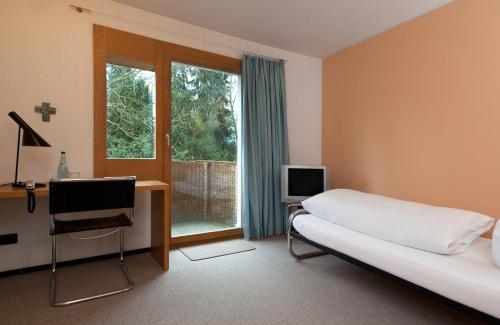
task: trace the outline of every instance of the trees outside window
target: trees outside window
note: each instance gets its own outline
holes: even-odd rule
[[[237,158],[237,131],[235,106],[238,94],[238,77],[233,74],[193,66],[174,62],[172,66],[172,138],[173,142],[172,159],[181,161],[198,160],[228,161],[235,162]]]
[[[155,158],[155,72],[111,64],[107,64],[106,70],[107,78],[107,158]]]
[[[233,74],[173,62],[172,67],[172,159],[184,161],[195,160],[206,160],[235,162],[237,158],[237,131],[235,109],[238,93],[238,77]],[[107,64],[107,158],[154,158],[155,138],[155,72],[111,64]]]

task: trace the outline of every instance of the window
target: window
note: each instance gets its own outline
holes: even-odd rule
[[[172,237],[216,231],[239,227],[239,166],[238,155],[239,143],[240,89],[239,85],[240,79],[238,74],[210,69],[174,61],[171,65],[171,135],[173,144],[172,149],[171,173],[172,187]]]
[[[94,177],[134,175],[139,180],[164,180],[164,155],[166,149],[162,140],[165,134],[164,123],[163,91],[159,91],[163,85],[163,63],[162,56],[157,54],[157,40],[101,26],[94,25]]]
[[[196,214],[197,219],[208,217],[207,221],[216,223],[217,228],[189,229],[189,223],[184,223],[185,229],[171,229],[179,235],[170,239],[172,244],[192,243],[200,240],[242,235],[239,218],[239,157],[238,139],[241,60],[161,41],[94,24],[93,43],[94,61],[94,177],[133,175],[139,180],[160,180],[169,184],[173,202],[169,202],[169,212],[174,211],[176,219],[184,207],[186,213],[184,221],[189,221],[195,211],[205,214]],[[195,179],[200,176],[204,178],[200,183]],[[209,235],[199,233],[214,230]]]
[[[156,153],[155,146],[156,118],[155,93],[155,72],[107,63],[106,68],[107,112],[107,127],[106,132],[107,158],[135,158],[140,159],[155,158]]]

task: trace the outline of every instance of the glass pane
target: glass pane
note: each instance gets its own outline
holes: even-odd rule
[[[239,170],[238,166],[239,146],[238,140],[240,103],[239,75],[173,62],[172,67],[172,159],[173,209],[172,236],[177,236],[221,230],[239,226]]]
[[[107,85],[107,158],[131,158],[140,159],[155,158],[155,120],[156,116],[155,101],[155,73],[151,71],[111,64],[108,63],[106,67]]]

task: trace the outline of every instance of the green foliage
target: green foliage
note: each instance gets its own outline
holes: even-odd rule
[[[234,95],[232,91],[235,81],[235,77],[227,73],[195,67],[175,62],[172,66],[172,120],[173,160],[199,160],[236,161],[237,151],[237,132],[234,111]]]
[[[234,106],[236,95],[233,90],[237,82],[234,75],[222,72],[194,67],[189,65],[174,63],[172,69],[172,158],[176,160],[199,160],[236,161],[237,151],[237,133]],[[154,116],[154,73],[143,70],[108,64],[107,69],[107,138],[108,158],[154,158],[155,125]]]
[[[147,71],[115,65],[107,64],[107,156],[110,158],[154,158],[155,121],[154,120],[154,92],[151,85],[154,87],[154,73]]]

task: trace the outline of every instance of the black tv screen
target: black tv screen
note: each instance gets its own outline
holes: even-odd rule
[[[288,168],[288,196],[313,196],[320,193],[324,191],[324,169],[293,168]]]

